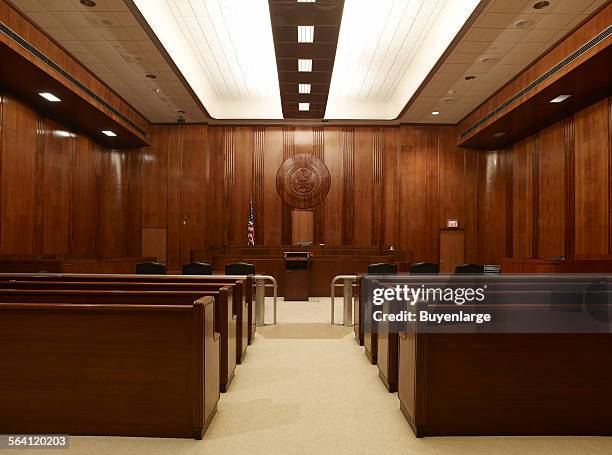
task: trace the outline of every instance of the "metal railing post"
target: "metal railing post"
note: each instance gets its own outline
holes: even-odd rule
[[[278,287],[276,279],[270,275],[254,275],[253,277],[255,284],[256,322],[257,326],[265,326],[265,287],[273,287],[273,324],[277,324],[277,307]],[[270,281],[272,284],[266,284],[266,281]]]
[[[349,327],[353,325],[353,311],[352,313],[353,297],[352,288],[355,284],[357,277],[356,275],[340,275],[333,278],[330,291],[331,297],[331,324],[335,325],[335,287],[341,285],[336,282],[343,279],[342,287],[343,285],[343,301],[344,305],[343,310],[343,325]]]

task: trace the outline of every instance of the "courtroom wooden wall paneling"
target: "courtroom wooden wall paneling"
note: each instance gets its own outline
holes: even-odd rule
[[[190,125],[183,129],[181,189],[181,197],[182,217],[181,221],[180,265],[190,262],[190,250],[196,248],[206,248],[206,231],[207,215],[206,204],[208,189],[205,185],[206,179],[206,159],[202,157],[206,150],[208,135],[208,127],[204,125]]]
[[[282,245],[282,226],[283,202],[278,195],[276,189],[276,177],[277,171],[283,162],[283,132],[282,128],[265,128],[263,133],[264,135],[264,160],[263,171],[264,175],[263,190],[263,199],[264,209],[262,214],[263,218],[263,226],[260,219],[256,218],[255,223],[256,236],[261,236],[264,245],[277,246]]]
[[[38,256],[43,254],[87,258],[140,256],[131,246],[140,240],[140,219],[130,218],[132,209],[128,201],[130,188],[137,190],[141,184],[138,178],[132,183],[130,178],[129,153],[139,156],[139,150],[123,151],[104,149],[85,136],[78,134],[42,116],[11,96],[4,94],[2,98],[1,134],[0,209],[0,254]]]
[[[166,126],[159,126],[152,128],[150,136],[151,144],[149,147],[142,149],[143,157],[142,188],[142,228],[158,228],[167,226],[168,190],[168,150],[170,138],[170,127]]]
[[[542,131],[539,136],[539,158],[538,162],[539,186],[539,218],[537,222],[538,249],[536,257],[547,258],[565,255],[565,208],[566,186],[561,183],[565,181],[565,155],[564,151],[565,133],[564,122],[560,122]]]
[[[609,176],[610,172],[609,165],[609,144],[608,131],[609,125],[608,100],[604,100],[575,115],[575,178],[576,218],[575,233],[576,237],[575,252],[577,256],[607,255],[609,251]]]
[[[353,239],[352,245],[362,247],[367,247],[373,245],[372,238],[372,218],[375,211],[375,207],[382,207],[382,204],[374,199],[375,182],[373,180],[373,152],[374,148],[372,128],[361,128],[355,131],[354,137],[355,139],[352,159],[354,168],[353,186],[354,190],[353,227],[352,225]]]
[[[0,178],[1,184],[0,249],[3,254],[33,254],[35,242],[36,186],[36,174],[37,132],[38,122],[35,113],[13,98],[5,94],[3,98],[2,157],[2,168]]]
[[[537,221],[533,219],[534,187],[532,168],[537,152],[537,137],[525,140],[520,142],[513,147],[513,161],[512,159],[513,170],[512,174],[513,184],[512,194],[513,200],[512,232],[513,236],[513,257],[518,258],[532,258],[533,223]]]
[[[507,236],[507,221],[508,217],[506,199],[510,191],[508,183],[508,176],[511,172],[511,151],[492,151],[490,152],[479,152],[478,159],[478,262],[484,264],[497,264],[506,256]]]
[[[342,154],[338,152],[342,148],[343,133],[340,128],[325,128],[324,133],[325,163],[330,173],[331,179],[330,189],[324,207],[324,217],[323,236],[327,245],[340,245],[342,242],[343,205],[343,194],[344,190],[343,177],[343,159]]]
[[[65,190],[71,187],[71,183],[74,154],[74,139],[61,134],[63,128],[51,121],[40,121],[40,129],[43,151],[42,174],[36,189],[45,189],[40,194],[42,198],[41,204],[42,210],[42,254],[65,254],[69,252],[71,196],[71,192]]]

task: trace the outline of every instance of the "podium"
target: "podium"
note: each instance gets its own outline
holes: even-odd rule
[[[285,271],[284,290],[284,298],[286,301],[293,300],[307,301],[310,293],[310,279],[309,275],[310,271],[310,264],[311,252],[299,251],[301,252],[284,252]]]

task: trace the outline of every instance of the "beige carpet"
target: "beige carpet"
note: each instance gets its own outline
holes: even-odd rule
[[[277,323],[279,324],[262,327],[257,328],[258,333],[264,338],[269,339],[340,339],[352,332],[352,328],[333,325],[329,323]]]
[[[244,364],[238,367],[235,379],[228,392],[222,395],[218,413],[203,441],[170,439],[101,437],[72,437],[70,450],[23,450],[24,455],[48,454],[117,455],[243,455],[277,455],[374,454],[378,455],[443,454],[479,454],[556,455],[595,454],[608,455],[612,453],[612,438],[579,437],[491,437],[415,438],[399,409],[397,395],[388,393],[379,380],[377,367],[368,364],[362,349],[354,341],[351,333],[339,339],[273,339],[258,335],[248,351]],[[279,308],[279,317],[285,322],[299,322],[296,316],[309,309],[309,322],[323,323],[329,319],[329,300],[327,304],[297,305],[293,314],[293,301]],[[21,451],[9,450],[2,452],[13,455]]]

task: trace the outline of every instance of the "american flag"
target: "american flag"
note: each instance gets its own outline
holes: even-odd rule
[[[249,205],[248,225],[247,230],[247,246],[255,246],[255,231],[254,220],[253,199],[251,194]]]

